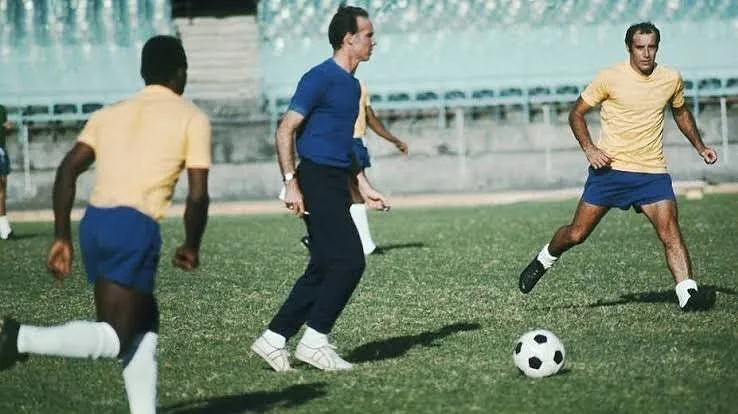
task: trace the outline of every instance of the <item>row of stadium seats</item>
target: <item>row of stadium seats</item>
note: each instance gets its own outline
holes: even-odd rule
[[[142,85],[138,73],[140,50],[145,40],[156,33],[174,33],[168,0],[0,0],[0,101],[8,108],[12,116],[22,115],[27,120],[86,120],[88,113],[101,106],[114,102],[138,90]]]
[[[382,32],[423,33],[444,28],[448,30],[486,29],[493,25],[513,26],[526,25],[530,26],[549,25],[553,26],[597,24],[604,22],[624,24],[650,19],[666,22],[717,20],[730,20],[738,17],[738,2],[731,0],[548,0],[354,0],[347,3],[362,7],[369,11],[374,21],[381,26]],[[296,39],[311,35],[316,31],[325,34],[332,15],[335,11],[337,2],[330,0],[262,0],[259,4],[259,18],[263,34],[269,38],[278,37]]]
[[[88,44],[104,44],[131,45],[139,39],[161,29],[166,30],[171,19],[168,1],[160,0],[0,0],[0,44],[3,48],[37,46],[53,46],[60,43],[77,45]]]
[[[378,98],[374,100],[387,108],[408,107],[435,107],[449,103],[472,106],[514,103],[574,100],[598,70],[628,57],[623,40],[626,25],[603,24],[561,28],[553,26],[516,28],[495,27],[485,30],[450,31],[442,29],[430,33],[386,34],[378,31],[377,44],[370,62],[360,65],[357,75],[368,83]],[[729,21],[661,23],[662,40],[658,60],[666,65],[678,68],[685,78],[687,95],[714,96],[738,93],[738,55],[734,51],[734,45],[738,43],[738,29]],[[267,44],[261,50],[261,63],[264,68],[264,91],[268,101],[274,101],[276,109],[282,109],[301,74],[311,66],[330,56],[330,47],[325,37],[319,35],[273,47]]]

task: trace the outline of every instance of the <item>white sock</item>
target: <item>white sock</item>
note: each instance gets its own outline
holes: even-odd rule
[[[105,322],[72,321],[62,325],[47,327],[40,327],[25,325],[21,325],[19,330],[17,346],[20,353],[28,353],[42,355],[96,359],[100,357],[114,358],[118,355],[120,348],[119,338],[113,328]]]
[[[365,255],[371,254],[376,248],[376,246],[372,239],[369,227],[367,212],[365,204],[352,204],[350,207],[350,213],[359,234],[361,241],[363,250]]]
[[[304,334],[300,342],[301,342],[308,346],[313,348],[317,348],[328,343],[328,339],[327,335],[319,332],[307,326],[305,330]]]
[[[158,334],[151,332],[147,332],[141,339],[132,357],[123,370],[123,376],[127,395],[129,403],[129,409],[132,414],[154,414],[156,411],[157,397],[157,381],[158,373],[156,355],[158,339]]]
[[[688,289],[693,289],[698,290],[697,283],[692,279],[688,278],[676,284],[675,290],[677,295],[680,307],[684,307],[686,304],[690,296]]]
[[[268,329],[262,335],[266,340],[270,344],[278,348],[284,348],[286,345],[286,338],[280,334],[279,334]]]
[[[12,231],[8,220],[7,216],[3,215],[5,216],[0,216],[0,238],[7,238],[8,236],[11,232]]]
[[[543,265],[545,269],[549,269],[555,262],[559,257],[552,256],[549,252],[548,248],[550,244],[546,244],[539,253],[536,259]]]

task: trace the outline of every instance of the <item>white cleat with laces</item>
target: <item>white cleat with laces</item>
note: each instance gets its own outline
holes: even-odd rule
[[[299,360],[315,367],[321,370],[328,371],[350,370],[354,366],[340,357],[336,352],[336,347],[332,344],[326,341],[316,347],[309,346],[304,341],[300,341],[295,352],[295,357]]]
[[[252,344],[251,349],[254,352],[267,362],[275,371],[282,372],[291,371],[292,369],[289,362],[289,352],[283,347],[278,347],[272,344],[262,335]]]

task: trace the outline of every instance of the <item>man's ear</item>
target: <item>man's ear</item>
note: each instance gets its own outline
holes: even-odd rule
[[[344,44],[350,45],[353,43],[354,39],[354,33],[346,33],[344,36],[343,40]]]

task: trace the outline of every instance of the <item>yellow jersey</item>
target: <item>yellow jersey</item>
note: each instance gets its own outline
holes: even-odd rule
[[[601,130],[599,138],[596,143],[597,147],[612,159],[611,167],[615,170],[651,173],[663,173],[667,171],[663,150],[664,111],[667,104],[676,109],[684,105],[683,79],[677,70],[660,65],[648,76],[644,76],[631,67],[628,60],[616,64],[599,72],[589,86],[580,94],[584,102],[593,107],[600,104]]]
[[[102,109],[93,114],[81,132],[77,141],[88,145],[94,150],[96,167],[94,184],[89,203],[97,207],[131,207],[156,220],[162,219],[169,207],[176,183],[184,168],[208,169],[211,164],[211,126],[207,116],[192,103],[163,86],[151,85],[129,99]]]
[[[363,138],[366,132],[367,124],[366,118],[367,114],[367,107],[371,105],[370,100],[368,93],[368,88],[364,82],[360,82],[361,92],[359,102],[359,110],[357,118],[355,124],[353,135],[354,138]]]

